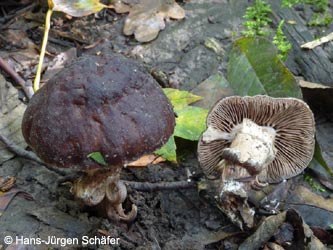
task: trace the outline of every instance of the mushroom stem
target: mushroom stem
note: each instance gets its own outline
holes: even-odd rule
[[[276,154],[276,150],[274,146],[276,132],[273,128],[264,126],[260,126],[255,123],[249,119],[244,118],[242,123],[235,127],[231,132],[234,136],[229,147],[224,149],[222,152],[222,158],[229,162],[237,164],[242,167],[246,169],[250,175],[257,175],[265,168],[274,160]]]
[[[92,206],[96,206],[98,210],[103,210],[102,213],[106,215],[109,219],[116,220],[121,220],[129,222],[135,220],[137,213],[137,208],[133,203],[131,211],[127,214],[125,214],[122,204],[125,200],[127,196],[127,190],[125,184],[119,180],[119,177],[121,166],[108,169],[95,169],[86,171],[86,175],[82,177],[75,181],[72,189],[72,193],[78,198],[83,201],[85,205]],[[109,169],[116,169],[115,173]]]

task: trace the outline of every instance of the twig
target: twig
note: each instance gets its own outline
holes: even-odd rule
[[[20,86],[28,100],[30,100],[30,99],[34,93],[32,87],[28,87],[25,85],[25,81],[16,73],[4,59],[0,56],[0,68],[14,80],[16,84]]]
[[[17,17],[23,14],[29,10],[35,7],[39,3],[32,3],[20,9],[16,9],[14,13],[12,14],[7,15],[2,18],[0,18],[0,23],[6,23],[6,25],[2,25],[1,28],[3,30],[8,28],[11,24],[17,20],[18,19],[14,17]],[[10,7],[22,5],[23,4],[11,2],[6,1],[8,2],[4,3],[0,3],[0,6],[10,6]]]
[[[197,184],[195,182],[189,181],[183,181],[165,182],[153,183],[143,182],[127,181],[123,181],[125,185],[127,185],[136,190],[146,192],[158,191],[165,190],[184,189],[192,189],[197,188]]]
[[[10,139],[6,138],[0,131],[0,141],[6,146],[8,150],[15,154],[19,156],[27,159],[32,160],[44,166],[50,170],[57,173],[58,174],[64,176],[68,174],[67,171],[57,168],[45,163],[32,152],[30,151],[28,151],[18,146],[13,142]]]
[[[8,150],[17,155],[21,157],[35,161],[41,164],[44,164],[34,153],[26,150],[16,145],[10,140],[0,133],[0,141],[6,146]]]
[[[329,34],[328,35],[310,42],[306,43],[302,45],[301,44],[301,48],[310,49],[312,49],[323,44],[324,43],[326,43],[333,40],[333,32]]]

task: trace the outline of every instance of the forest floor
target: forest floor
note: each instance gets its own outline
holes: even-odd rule
[[[42,245],[7,246],[4,240],[6,236],[17,237],[48,239],[48,237],[78,239],[86,236],[90,238],[108,236],[119,239],[118,244],[93,244],[83,247],[87,249],[162,249],[169,250],[198,249],[237,249],[244,240],[256,232],[256,228],[246,231],[241,231],[228,220],[215,204],[208,192],[199,192],[197,188],[144,192],[138,191],[129,187],[125,208],[129,210],[131,202],[138,206],[138,216],[133,223],[113,222],[98,216],[75,200],[67,183],[57,185],[65,177],[35,162],[16,156],[0,162],[0,177],[12,176],[16,178],[15,190],[19,192],[0,215],[0,249],[83,249],[82,246],[68,244],[64,246],[56,245]],[[165,28],[154,41],[142,44],[136,41],[133,36],[124,36],[122,30],[126,14],[118,14],[109,9],[87,17],[69,19],[59,13],[54,13],[50,34],[45,65],[52,66],[67,57],[72,58],[85,54],[87,47],[105,41],[114,52],[123,54],[143,64],[162,86],[191,91],[199,84],[218,71],[225,75],[227,70],[228,54],[234,41],[241,36],[244,21],[243,16],[251,1],[215,0],[204,1],[192,0],[179,3],[186,10],[186,18],[182,20],[168,20]],[[26,5],[0,6],[7,13],[0,16],[0,56],[6,60],[21,77],[28,81],[33,81],[39,54],[38,50],[43,34],[43,26],[46,9],[26,1]],[[120,177],[125,180],[156,183],[163,181],[171,181],[187,180],[190,172],[193,182],[205,179],[196,157],[196,143],[177,139],[179,163],[162,163],[141,168],[125,168]],[[333,83],[332,68],[326,69],[328,77],[322,80],[320,70],[312,69],[316,74],[310,74],[300,61],[298,46],[293,40],[293,48],[285,64],[294,75],[304,77],[307,81],[321,82],[326,84]],[[293,16],[302,23],[304,37],[312,38],[322,36],[333,32],[333,24],[323,27],[310,27],[306,25],[314,10],[308,6],[299,6],[290,10]],[[205,45],[206,38],[214,37],[221,45],[223,52],[218,58],[215,52]],[[275,26],[285,12],[278,8],[274,9]],[[292,185],[301,184],[310,188],[301,176],[294,179]],[[47,81],[54,73],[47,70],[43,77],[43,82]],[[331,44],[323,51],[332,58],[333,51]],[[262,242],[262,249],[278,249]],[[328,211],[329,215],[329,221],[333,216],[333,211]],[[326,192],[325,198],[330,199],[330,193]],[[317,214],[323,218],[328,214]],[[333,226],[333,220],[326,222]],[[7,83],[12,81],[7,75]],[[305,210],[304,219],[309,210]],[[332,133],[332,126],[327,129]],[[331,0],[330,14],[333,5]],[[292,37],[293,33],[286,36]]]

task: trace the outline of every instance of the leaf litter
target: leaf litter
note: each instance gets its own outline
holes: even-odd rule
[[[173,0],[125,0],[123,1],[117,1],[114,5],[115,9],[117,13],[124,13],[129,12],[124,25],[123,31],[125,35],[134,35],[136,40],[140,42],[148,42],[154,40],[158,35],[159,31],[165,29],[165,20],[170,18],[173,19],[182,19],[185,17],[185,13],[184,9],[180,6]]]

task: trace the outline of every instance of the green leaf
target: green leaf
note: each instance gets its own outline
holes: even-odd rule
[[[104,159],[103,155],[99,152],[93,152],[89,154],[88,153],[87,157],[92,159],[99,164],[104,166],[108,166],[108,165]]]
[[[319,144],[316,139],[314,158],[326,171],[332,178],[333,176],[333,174],[330,168],[327,164],[322,155],[322,151]]]
[[[154,152],[157,154],[161,156],[167,160],[172,162],[176,162],[177,161],[176,152],[176,146],[174,138],[174,136],[171,136],[168,141],[163,147],[156,151]]]
[[[78,17],[89,15],[97,12],[107,6],[99,2],[99,0],[78,0],[74,1],[62,0],[48,0],[49,4],[49,5],[54,11],[58,11],[63,12],[71,16]]]
[[[177,115],[175,128],[174,133],[166,144],[162,148],[155,152],[156,153],[166,159],[170,161],[177,162],[176,150],[176,146],[174,136],[180,137],[189,140],[198,140],[201,134],[206,128],[206,117],[209,111],[198,107],[190,106],[188,105],[202,99],[201,97],[190,93],[186,91],[176,90],[178,89],[165,88],[164,92],[171,102]]]
[[[184,91],[176,89],[168,88],[164,88],[163,90],[166,96],[168,97],[172,104],[174,108],[174,110],[177,114],[178,111],[183,109],[190,104],[202,99],[202,97],[195,95],[187,91]]]
[[[201,134],[206,128],[206,119],[208,112],[208,110],[197,107],[191,106],[187,106],[182,110],[178,112],[177,111],[176,125],[174,133],[174,136],[180,137],[185,139],[194,141],[199,139],[199,138]]]
[[[301,97],[301,92],[294,77],[288,69],[284,65],[278,57],[277,49],[273,44],[266,39],[257,37],[247,37],[236,40],[231,51],[228,67],[228,80],[236,94],[242,96],[263,94],[275,97]]]

